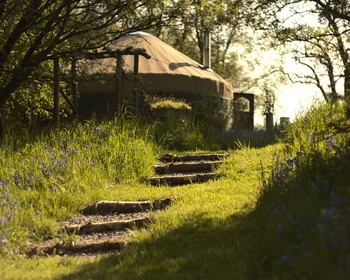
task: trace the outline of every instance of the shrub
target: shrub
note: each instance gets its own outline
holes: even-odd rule
[[[167,118],[159,122],[155,125],[153,133],[156,140],[159,145],[165,149],[170,150],[175,150],[180,151],[202,149],[206,146],[205,145],[204,136],[200,125],[197,124],[190,115],[186,114],[182,114],[175,112],[176,113],[169,114]]]

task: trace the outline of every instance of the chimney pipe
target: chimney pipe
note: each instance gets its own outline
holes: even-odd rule
[[[204,32],[203,49],[203,66],[207,68],[211,68],[211,38],[209,30],[206,29]]]

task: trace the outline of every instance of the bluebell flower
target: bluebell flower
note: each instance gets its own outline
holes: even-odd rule
[[[4,230],[1,235],[0,238],[0,246],[3,247],[7,245],[8,243],[8,241],[6,239],[7,234],[7,230]]]
[[[78,150],[76,149],[78,148],[72,147],[68,148],[66,151],[66,155],[72,155],[76,154]]]
[[[5,216],[0,216],[0,226],[6,225],[5,224],[6,220],[5,222]]]
[[[21,186],[22,179],[18,173],[19,172],[15,172],[13,176],[15,183],[17,186]]]
[[[335,191],[331,191],[330,196],[330,206],[335,207],[342,207],[348,204],[348,203],[347,199],[342,196],[339,196]]]
[[[277,262],[278,264],[287,265],[288,265],[288,266],[292,264],[292,259],[291,257],[287,255],[284,255],[280,257]]]
[[[282,233],[282,232],[284,228],[281,224],[277,223],[276,226],[276,230],[278,233]]]

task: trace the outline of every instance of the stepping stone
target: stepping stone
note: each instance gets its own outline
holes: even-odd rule
[[[57,237],[48,240],[31,248],[27,254],[28,256],[41,255],[50,255],[54,254],[61,255],[94,254],[102,253],[110,251],[121,251],[128,245],[128,233],[127,229],[135,229],[147,226],[152,222],[153,214],[152,210],[161,210],[168,206],[171,202],[170,198],[161,199],[142,201],[101,201],[90,205],[80,210],[81,215],[73,218],[69,221],[63,222],[63,226],[59,229]]]
[[[60,229],[59,232],[65,232],[70,234],[95,233],[101,232],[123,230],[142,227],[150,223],[151,221],[150,217],[145,217],[141,218],[135,219],[130,220],[114,221],[98,223],[93,223],[91,222],[86,224],[80,225],[74,225],[66,226]]]
[[[222,160],[222,159],[231,155],[230,153],[212,153],[210,154],[199,154],[179,155],[165,154],[161,155],[160,160],[162,162],[176,162],[183,161],[181,162],[188,161],[202,161],[200,160],[209,161],[213,161]]]
[[[160,160],[163,163],[155,165],[154,168],[156,175],[148,178],[148,182],[152,185],[157,186],[162,185],[175,186],[188,184],[205,182],[209,180],[218,178],[218,175],[214,171],[222,162],[223,158],[230,156],[229,153],[210,153],[206,154],[197,154],[179,155],[165,154],[161,155]]]
[[[150,177],[148,180],[151,185],[157,186],[161,185],[176,186],[194,183],[200,183],[205,182],[211,179],[215,179],[219,176],[215,173],[213,172],[209,172],[207,173],[202,173],[180,174],[175,174],[156,176]]]
[[[220,164],[223,162],[221,161],[197,161],[199,162],[193,161],[195,162],[178,162],[163,164],[155,165],[154,167],[155,171],[157,174],[178,173],[200,172],[206,172],[211,171]]]
[[[86,241],[67,244],[58,243],[38,246],[32,249],[27,255],[31,257],[37,255],[72,255],[81,254],[102,253],[110,251],[120,251],[126,248],[127,242],[121,240],[117,240],[111,239],[109,240],[98,241],[92,242],[86,242]]]
[[[98,214],[102,215],[114,213],[127,213],[140,212],[152,210],[160,210],[166,208],[171,202],[171,198],[164,198],[166,199],[161,199],[146,201],[101,201],[88,206],[80,210],[80,212],[85,215],[96,215]]]

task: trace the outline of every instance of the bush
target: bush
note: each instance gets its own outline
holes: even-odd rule
[[[176,112],[168,115],[168,117],[155,125],[153,133],[157,143],[165,149],[170,150],[183,151],[188,150],[192,150],[203,149],[205,146],[205,141],[201,126],[194,122],[191,116],[187,114],[180,114]]]

